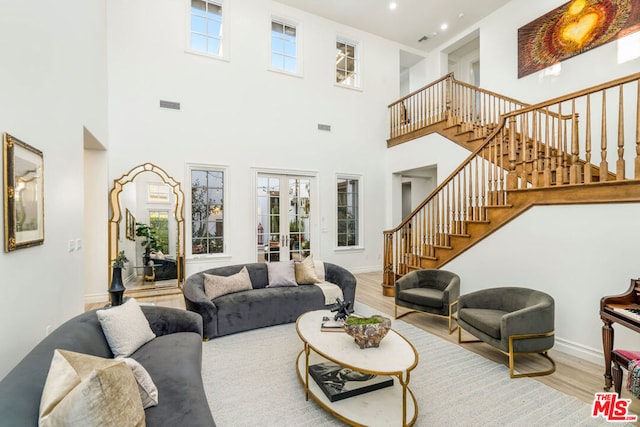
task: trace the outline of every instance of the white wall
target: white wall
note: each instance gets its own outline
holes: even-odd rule
[[[113,178],[141,162],[153,162],[183,183],[184,193],[189,193],[185,162],[226,166],[225,233],[227,258],[209,260],[187,260],[186,275],[219,264],[232,264],[251,261],[255,256],[255,203],[251,196],[252,169],[268,168],[311,172],[318,175],[317,220],[324,219],[316,257],[343,265],[354,270],[378,270],[381,262],[384,213],[379,201],[384,188],[385,140],[388,131],[387,104],[399,95],[399,48],[396,44],[290,8],[276,2],[253,0],[229,2],[230,61],[223,61],[185,52],[187,2],[172,0],[108,1],[110,174]],[[337,173],[362,175],[365,193],[364,250],[351,252],[335,251],[335,181]],[[301,78],[269,71],[269,27],[272,14],[289,18],[301,24],[300,33],[305,75]],[[335,87],[335,40],[338,34],[361,42],[363,91]],[[158,108],[159,99],[181,102],[182,111],[169,111]],[[331,124],[331,132],[317,131],[317,123]]]
[[[103,0],[62,0],[55,2],[3,2],[0,6],[0,55],[3,64],[0,68],[0,103],[1,131],[9,133],[44,152],[45,242],[41,246],[0,254],[0,268],[2,272],[0,308],[0,379],[45,335],[48,326],[55,327],[72,316],[83,311],[83,250],[68,252],[68,240],[83,239],[84,194],[83,187],[83,125],[100,141],[106,141],[107,133],[106,112],[106,78],[105,13]]]

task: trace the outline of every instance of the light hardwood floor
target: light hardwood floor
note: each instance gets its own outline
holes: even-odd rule
[[[566,394],[574,396],[589,404],[593,402],[595,393],[603,391],[604,382],[603,377],[604,367],[552,349],[549,353],[556,363],[556,372],[551,375],[534,378],[537,380]],[[382,276],[380,272],[355,274],[357,279],[356,300],[394,318],[394,298],[383,296],[381,290]],[[402,320],[441,338],[457,344],[457,331],[449,335],[447,329],[447,320],[440,318],[419,313],[413,313],[402,318]],[[508,366],[508,357],[485,343],[461,344],[467,349],[495,362]],[[157,305],[185,309],[184,299],[181,294],[152,296],[144,298],[144,302],[152,302]],[[539,364],[541,358],[537,356],[518,356],[515,367],[523,371],[545,369],[549,366],[543,361]],[[633,413],[640,415],[640,400],[633,399],[631,409]],[[86,310],[103,307],[106,303],[86,304]],[[623,391],[623,398],[631,398],[627,391]],[[404,313],[404,309],[399,309],[399,314]],[[600,334],[599,330],[593,332]]]

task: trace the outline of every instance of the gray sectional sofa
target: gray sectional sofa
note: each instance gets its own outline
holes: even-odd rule
[[[201,373],[202,351],[202,319],[189,311],[155,306],[141,306],[143,311],[157,337],[140,347],[131,357],[137,360],[147,370],[158,390],[158,405],[145,410],[146,425],[172,427],[182,425],[204,427],[215,426],[204,390]],[[36,346],[0,383],[0,425],[27,427],[38,425],[40,399],[55,349],[63,349],[110,359],[113,355],[105,337],[95,311],[89,311],[75,317],[60,326]]]
[[[267,265],[263,263],[249,263],[215,268],[196,273],[187,278],[183,290],[186,308],[201,315],[203,320],[203,337],[207,339],[253,329],[293,322],[304,312],[328,308],[333,304],[326,304],[324,295],[321,289],[314,285],[302,285],[291,287],[266,288],[269,282]],[[223,295],[211,300],[205,295],[204,280],[204,273],[222,276],[230,276],[237,273],[246,265],[253,289]],[[334,264],[324,262],[325,281],[338,285],[342,290],[344,299],[351,302],[355,300],[356,279],[347,269]]]

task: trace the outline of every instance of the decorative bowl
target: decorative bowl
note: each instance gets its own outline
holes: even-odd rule
[[[356,324],[350,324],[348,318],[345,323],[344,328],[346,333],[353,337],[355,341],[361,349],[367,348],[378,347],[382,339],[384,338],[391,327],[391,319],[377,315],[375,315],[368,318],[357,318],[360,323]],[[376,323],[363,323],[368,320]]]

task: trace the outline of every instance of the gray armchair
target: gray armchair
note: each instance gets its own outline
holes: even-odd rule
[[[395,319],[417,311],[448,319],[448,328],[450,335],[455,329],[452,325],[452,315],[460,293],[460,279],[458,275],[449,271],[434,269],[424,269],[410,272],[396,281],[395,286]],[[398,306],[412,309],[398,317]]]
[[[555,363],[546,352],[554,346],[554,299],[549,295],[540,291],[518,287],[500,287],[481,290],[460,296],[458,303],[458,342],[462,343],[482,341],[496,348],[509,356],[509,365],[511,378],[546,375],[553,373],[555,369]],[[515,354],[538,353],[551,362],[552,368],[548,370],[519,374],[514,374]],[[480,340],[462,340],[462,328]]]

